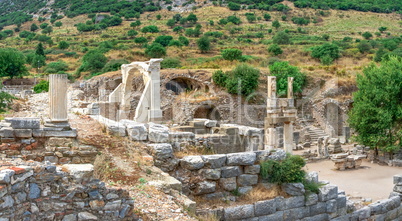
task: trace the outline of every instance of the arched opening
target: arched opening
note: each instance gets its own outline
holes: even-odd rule
[[[194,118],[202,118],[214,120],[221,120],[221,117],[217,108],[214,107],[216,106],[206,104],[204,105],[202,105],[195,110],[194,113]]]
[[[199,84],[194,80],[186,78],[175,78],[166,83],[165,87],[166,87],[167,90],[171,90],[172,91],[177,95],[183,92],[194,90],[197,90],[201,88]]]
[[[343,121],[343,113],[341,109],[337,104],[333,103],[328,103],[325,107],[325,114],[327,122],[330,126],[334,129],[335,135],[339,136],[342,135]]]

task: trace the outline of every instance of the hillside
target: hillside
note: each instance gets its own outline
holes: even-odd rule
[[[168,1],[158,4],[141,1],[130,2],[110,0],[106,1],[57,1],[29,1],[22,4],[18,1],[0,1],[0,13],[3,17],[15,13],[30,13],[34,18],[23,19],[16,25],[6,25],[0,33],[0,47],[12,47],[22,51],[28,59],[30,72],[44,74],[62,72],[68,73],[75,77],[92,76],[117,69],[121,64],[138,60],[146,60],[152,57],[147,50],[155,40],[163,44],[166,54],[162,54],[166,61],[162,67],[202,69],[231,69],[241,62],[245,62],[257,67],[266,75],[269,71],[268,66],[278,60],[289,61],[291,65],[297,66],[310,77],[319,77],[325,79],[337,77],[343,82],[352,83],[355,75],[375,58],[376,62],[391,54],[401,56],[400,15],[396,13],[376,13],[374,8],[366,9],[356,8],[354,3],[360,1],[349,1],[348,7],[362,10],[332,10],[335,6],[331,3],[327,7],[314,5],[315,1],[304,4],[300,1],[258,1],[259,8],[247,1],[232,1],[219,7],[220,2],[198,2],[192,1],[181,3]],[[84,54],[95,49],[106,56],[107,68],[89,69],[82,66]],[[40,41],[44,44],[47,66],[41,66],[38,71],[38,63],[32,61],[34,50]],[[224,59],[221,54],[222,49],[240,49],[243,57],[233,60]],[[207,36],[211,42],[211,49],[201,53],[197,46],[197,40],[203,36]],[[400,11],[400,3],[390,3],[377,1],[378,5],[387,6],[389,12]],[[318,56],[314,56],[313,49],[325,45],[336,49],[335,57],[329,57],[332,49],[323,48]],[[282,53],[270,52],[266,49],[277,43]],[[232,4],[243,3],[242,8],[250,9],[233,10]],[[262,5],[269,5],[268,9],[261,10]],[[284,37],[289,38],[286,42],[280,41]],[[169,5],[178,6],[167,9]],[[333,1],[342,5],[342,1]],[[148,30],[152,26],[156,31]],[[37,25],[36,30],[31,27]]]

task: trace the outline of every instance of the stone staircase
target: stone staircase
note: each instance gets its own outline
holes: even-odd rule
[[[311,139],[311,143],[316,143],[319,137],[326,136],[328,136],[322,129],[311,125],[306,128],[308,133],[309,134]]]

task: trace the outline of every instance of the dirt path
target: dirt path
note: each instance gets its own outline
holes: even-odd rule
[[[333,170],[334,166],[333,162],[329,160],[312,163],[308,163],[305,168],[307,172],[315,171],[319,173],[319,180],[326,180],[333,184],[337,185],[342,190],[346,191],[346,194],[353,197],[371,198],[375,202],[376,200],[387,199],[394,186],[393,181],[393,175],[402,174],[402,168],[396,167],[383,166],[365,161],[363,161],[361,168],[352,170],[341,171]]]

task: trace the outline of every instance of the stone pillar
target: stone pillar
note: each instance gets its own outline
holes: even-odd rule
[[[294,78],[292,77],[288,77],[288,84],[287,93],[288,103],[290,108],[294,107],[294,101],[293,88],[293,84]]]
[[[151,97],[150,102],[151,100],[150,108],[148,111],[148,120],[149,122],[153,122],[160,123],[162,120],[161,100],[160,97],[160,63],[163,59],[152,59],[151,58],[149,67],[151,82]]]
[[[284,144],[284,150],[289,153],[292,153],[294,145],[293,144],[293,126],[291,122],[288,122],[284,123],[284,132],[283,136]]]
[[[277,93],[276,81],[276,77],[274,76],[268,76],[268,89],[267,106],[267,110],[274,109],[276,109],[278,105],[277,104],[277,98],[276,91]]]
[[[67,110],[67,86],[68,88],[67,75],[65,74],[53,74],[49,75],[49,95],[50,117],[50,122],[55,123],[62,122],[66,122],[68,121]]]

